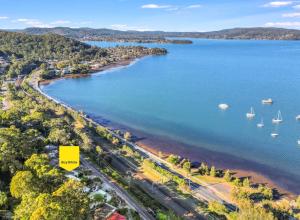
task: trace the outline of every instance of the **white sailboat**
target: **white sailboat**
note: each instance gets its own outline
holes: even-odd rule
[[[300,115],[297,115],[296,117],[297,118],[295,119],[300,121]]]
[[[257,125],[257,127],[260,128],[264,127],[264,122],[262,117],[260,124],[259,122]]]
[[[281,123],[282,121],[283,123],[283,119],[281,113],[281,112],[279,109],[277,116],[277,118],[273,118],[272,121],[272,123],[277,124]]]
[[[300,145],[300,139],[297,141],[298,145]]]
[[[249,119],[251,119],[255,117],[255,113],[253,107],[251,107],[250,112],[246,113],[246,117]]]

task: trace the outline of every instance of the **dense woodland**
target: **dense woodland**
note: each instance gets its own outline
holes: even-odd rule
[[[64,37],[56,34],[36,35],[30,35],[22,33],[6,32],[0,31],[0,56],[7,60],[8,65],[5,72],[9,77],[15,77],[24,74],[28,74],[43,63],[50,64],[62,61],[67,65],[63,66],[71,66],[75,69],[74,73],[86,72],[87,66],[77,66],[81,64],[89,62],[99,63],[103,66],[120,61],[121,60],[132,59],[148,55],[155,54],[159,55],[168,52],[164,49],[156,48],[132,47],[101,48],[89,45],[76,40]]]
[[[83,140],[77,132],[70,124],[77,120],[60,109],[42,99],[33,99],[17,89],[11,84],[8,89],[7,98],[11,106],[8,110],[0,110],[0,174],[1,178],[0,183],[0,210],[10,210],[13,214],[14,219],[86,219],[90,215],[89,210],[89,199],[83,189],[83,184],[73,180],[67,180],[62,171],[50,165],[48,156],[44,153],[46,144],[81,144]]]

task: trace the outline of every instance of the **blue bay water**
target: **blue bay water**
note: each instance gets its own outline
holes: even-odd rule
[[[275,170],[279,169],[296,177],[300,180],[300,146],[297,146],[297,141],[300,137],[300,122],[296,122],[295,118],[300,112],[300,42],[293,41],[209,40],[193,39],[194,43],[190,45],[157,44],[144,44],[153,47],[165,47],[170,52],[165,56],[154,56],[143,58],[131,66],[102,74],[96,74],[89,78],[71,79],[60,80],[43,87],[43,91],[57,99],[84,111],[150,134],[164,136],[191,146],[205,148],[215,151],[225,153],[270,166]],[[279,109],[282,113],[284,122],[277,126],[272,125],[271,121]],[[252,105],[255,109],[256,119],[249,121],[245,115]],[[121,43],[93,42],[88,43],[99,46],[115,46]],[[270,97],[274,100],[274,104],[270,106],[262,105],[260,100]],[[219,103],[228,103],[231,107],[226,111],[221,111],[217,108]],[[264,117],[265,128],[257,128],[256,124]],[[278,138],[274,139],[269,135],[274,131],[280,134]]]

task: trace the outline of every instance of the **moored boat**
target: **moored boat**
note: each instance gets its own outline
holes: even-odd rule
[[[255,113],[253,107],[251,107],[250,112],[246,113],[246,117],[249,119],[251,119],[255,117]]]
[[[260,124],[259,122],[257,125],[257,127],[260,128],[264,127],[264,122],[262,117]]]
[[[224,103],[220,104],[217,106],[222,110],[227,110],[229,107],[229,105]]]
[[[279,109],[277,116],[277,117],[272,119],[272,123],[277,124],[281,123],[282,121],[283,123],[283,119],[281,113],[281,112]]]
[[[271,137],[275,138],[279,136],[279,134],[275,132],[273,132],[272,134],[271,132]]]
[[[266,99],[264,99],[262,100],[262,104],[273,104],[273,100],[270,98]]]
[[[296,117],[297,118],[295,119],[300,121],[300,115],[297,115]]]

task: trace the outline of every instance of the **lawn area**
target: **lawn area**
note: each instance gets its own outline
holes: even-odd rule
[[[218,178],[210,176],[202,175],[196,174],[198,175],[194,175],[192,176],[200,180],[201,181],[205,182],[209,184],[223,183],[225,182],[223,178]]]

